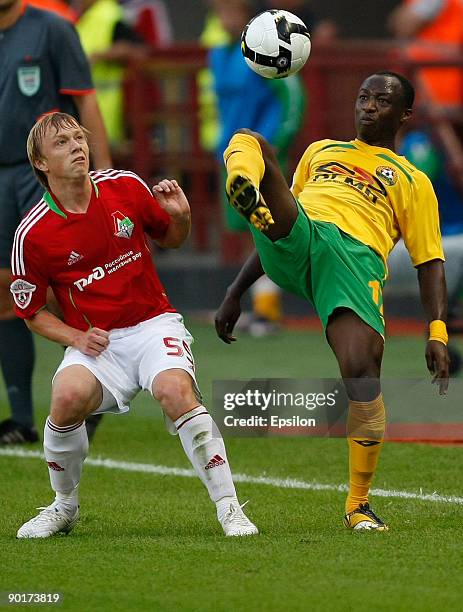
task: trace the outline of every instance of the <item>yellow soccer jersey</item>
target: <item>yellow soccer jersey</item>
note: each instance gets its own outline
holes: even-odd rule
[[[431,183],[427,176],[412,165],[403,157],[386,148],[371,146],[356,139],[348,142],[325,140],[316,142],[308,147],[297,166],[291,190],[311,219],[334,223],[343,231],[370,247],[382,257],[385,262],[394,245],[402,236],[415,266],[434,259],[444,260],[440,232],[437,200]]]

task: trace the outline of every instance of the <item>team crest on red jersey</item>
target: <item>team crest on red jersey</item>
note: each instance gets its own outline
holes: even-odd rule
[[[114,234],[115,236],[129,239],[133,233],[134,223],[127,216],[123,214],[119,211],[112,213],[114,222],[115,232]]]
[[[36,285],[30,283],[22,279],[17,279],[11,284],[10,289],[16,304],[19,308],[23,309],[27,308],[31,301],[33,292],[36,290]]]

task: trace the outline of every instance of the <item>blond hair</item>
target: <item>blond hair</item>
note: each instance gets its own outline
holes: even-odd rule
[[[43,115],[39,118],[30,131],[27,141],[27,153],[29,161],[38,180],[48,191],[49,185],[47,177],[44,172],[37,168],[36,163],[42,159],[42,147],[43,141],[49,129],[54,129],[56,134],[62,128],[81,128],[87,139],[88,132],[74,117],[66,113],[58,112],[51,112]]]

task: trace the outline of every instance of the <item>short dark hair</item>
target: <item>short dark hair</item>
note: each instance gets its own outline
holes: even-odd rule
[[[402,97],[405,108],[412,108],[414,103],[415,95],[415,90],[413,86],[409,80],[402,75],[398,73],[391,71],[382,71],[374,74],[376,75],[383,76],[387,76],[396,78],[400,82],[402,89]]]

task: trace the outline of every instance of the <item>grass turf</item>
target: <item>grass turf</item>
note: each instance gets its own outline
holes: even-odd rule
[[[43,541],[15,541],[14,536],[19,524],[34,514],[35,507],[51,502],[47,473],[41,460],[0,457],[1,502],[0,525],[0,591],[62,592],[62,610],[347,610],[367,606],[380,610],[407,610],[458,609],[461,605],[463,559],[460,543],[463,507],[458,505],[377,497],[372,504],[379,515],[390,523],[391,531],[381,534],[347,532],[340,524],[345,494],[339,492],[290,490],[246,483],[237,486],[240,499],[252,499],[246,510],[262,531],[259,537],[235,540],[223,538],[207,495],[196,479],[127,472],[86,466],[81,487],[82,518],[72,535]],[[218,342],[209,326],[190,325],[197,341],[194,347],[200,385],[209,404],[212,379],[256,377],[336,377],[336,365],[320,334],[287,331],[278,336],[256,340],[243,337],[230,348]],[[346,441],[294,438],[251,439],[227,439],[229,459],[235,472],[338,484],[346,481]],[[129,461],[189,468],[178,440],[166,434],[159,410],[145,394],[138,397],[129,415],[105,417],[92,446],[91,455]],[[375,487],[459,495],[463,491],[462,449],[390,443],[385,447],[375,482]],[[387,345],[384,369],[385,376],[424,376],[423,342],[418,338],[390,338]],[[60,348],[39,339],[35,391],[38,421],[41,427],[47,411],[51,375],[60,358]],[[0,394],[0,411],[6,414],[4,389]]]

